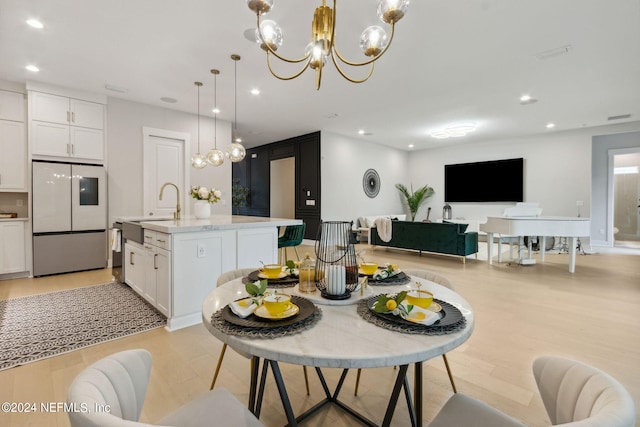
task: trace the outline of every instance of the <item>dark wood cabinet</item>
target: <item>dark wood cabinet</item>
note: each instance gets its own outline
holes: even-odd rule
[[[240,184],[249,187],[250,191],[246,206],[238,210],[234,208],[233,213],[238,212],[242,215],[261,216],[270,216],[270,161],[291,157],[295,157],[295,217],[302,220],[307,224],[305,238],[315,239],[320,222],[321,202],[320,145],[320,131],[246,150],[247,154],[244,161],[232,164],[232,176],[234,180],[239,180]]]

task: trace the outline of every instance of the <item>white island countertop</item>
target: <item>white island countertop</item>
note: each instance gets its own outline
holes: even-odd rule
[[[170,234],[177,233],[223,230],[227,230],[250,229],[268,227],[276,227],[302,224],[302,220],[294,219],[262,217],[231,215],[213,215],[207,219],[197,219],[194,217],[189,217],[178,220],[155,220],[141,221],[140,223],[143,228]]]

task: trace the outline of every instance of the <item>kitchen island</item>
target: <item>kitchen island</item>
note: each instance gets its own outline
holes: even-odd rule
[[[144,218],[135,219],[121,218],[126,229],[138,229],[140,234],[125,232],[124,276],[127,283],[150,303],[167,316],[167,329],[171,331],[196,324],[201,321],[202,304],[206,295],[216,288],[217,279],[223,272],[239,268],[259,267],[260,263],[278,263],[278,227],[301,224],[302,220],[228,215],[214,215],[207,219],[186,218],[181,220],[165,219],[159,220]]]

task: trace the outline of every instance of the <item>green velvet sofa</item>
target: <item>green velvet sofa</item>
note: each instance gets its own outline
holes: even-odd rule
[[[385,242],[380,238],[377,228],[371,228],[370,241],[371,245],[416,250],[441,254],[460,256],[464,263],[467,255],[478,254],[478,232],[466,232],[467,224],[450,223],[397,221],[392,221],[392,237],[389,242]]]

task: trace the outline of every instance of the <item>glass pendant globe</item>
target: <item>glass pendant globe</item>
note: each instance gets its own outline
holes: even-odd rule
[[[228,146],[226,151],[229,158],[232,162],[238,162],[243,160],[246,154],[245,148],[239,143],[234,142]]]
[[[267,44],[272,51],[276,51],[280,46],[281,48],[283,42],[283,38],[282,31],[275,21],[269,20],[264,20],[260,25],[260,30],[256,29],[255,32],[255,36],[256,42],[263,50],[267,51]],[[263,41],[260,35],[260,31],[264,37],[265,41]]]
[[[387,35],[384,29],[378,26],[371,26],[366,28],[361,35],[360,42],[360,46],[363,52],[366,56],[371,57],[378,55],[387,45],[388,41]]]
[[[205,156],[199,153],[197,153],[191,156],[191,163],[192,167],[199,169],[206,167],[207,163],[206,158]]]
[[[207,153],[206,159],[207,163],[211,164],[213,166],[219,166],[223,164],[224,162],[224,154],[221,150],[213,149]]]
[[[309,61],[310,63],[310,68],[315,70],[320,67],[320,65],[324,66],[327,61],[327,55],[323,54],[324,48],[324,42],[321,40],[309,43],[305,49],[305,56],[310,55]]]
[[[409,5],[410,0],[381,0],[378,5],[377,12],[378,16],[382,22],[389,24],[392,22],[396,23],[405,15]]]

